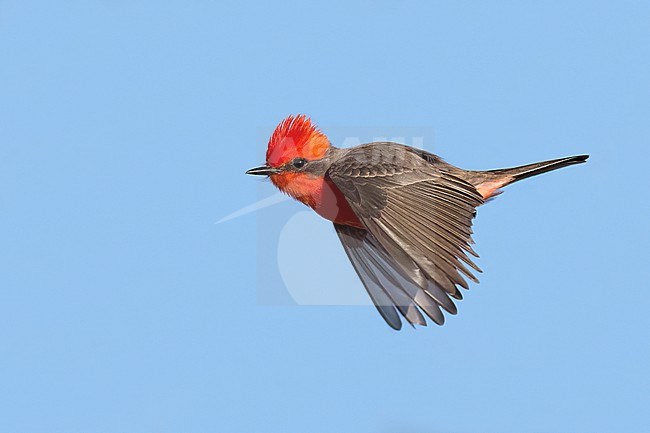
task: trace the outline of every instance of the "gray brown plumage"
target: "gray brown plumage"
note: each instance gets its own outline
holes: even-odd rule
[[[471,258],[478,256],[472,247],[472,221],[476,214],[476,208],[498,193],[500,188],[516,181],[563,167],[584,162],[589,156],[583,155],[558,159],[506,169],[483,171],[467,171],[449,164],[433,154],[401,144],[388,142],[370,143],[348,149],[337,149],[304,117],[290,117],[279,125],[269,143],[266,165],[252,170],[248,173],[269,175],[274,184],[334,223],[335,229],[348,256],[375,306],[389,325],[395,329],[401,329],[400,315],[411,324],[426,325],[425,315],[439,325],[444,323],[443,309],[453,315],[458,311],[451,298],[462,299],[460,288],[469,289],[467,280],[478,282],[474,274],[481,271]]]

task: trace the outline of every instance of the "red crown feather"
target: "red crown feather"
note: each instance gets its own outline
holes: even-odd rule
[[[298,157],[304,158],[308,160],[314,160],[322,158],[325,154],[330,146],[329,140],[311,121],[307,116],[303,115],[294,116],[290,115],[281,122],[276,128],[269,141],[266,156],[267,164],[272,167],[278,167]]]

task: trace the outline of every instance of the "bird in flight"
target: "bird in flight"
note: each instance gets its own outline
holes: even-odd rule
[[[345,251],[375,306],[388,325],[397,330],[403,325],[400,315],[411,325],[426,325],[425,316],[438,325],[442,325],[445,319],[442,310],[456,315],[457,309],[452,299],[462,300],[460,288],[469,289],[466,279],[478,283],[473,272],[482,272],[470,256],[478,257],[472,246],[472,221],[476,214],[476,208],[501,192],[500,188],[526,178],[571,165],[586,162],[588,155],[572,156],[510,168],[484,171],[464,170],[447,163],[433,153],[393,142],[374,142],[350,148],[337,148],[331,145],[327,137],[304,115],[286,117],[276,128],[269,141],[264,165],[247,171],[250,175],[268,176],[273,184],[283,192],[308,206],[325,219],[332,221]]]

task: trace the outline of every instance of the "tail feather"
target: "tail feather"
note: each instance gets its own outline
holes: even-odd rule
[[[512,176],[512,181],[510,183],[524,179],[551,171],[568,166],[583,163],[589,158],[589,155],[578,155],[545,161],[512,168],[492,170],[485,172],[499,175],[499,177],[504,176]]]
[[[468,172],[468,181],[473,184],[486,200],[499,194],[499,189],[514,182],[551,171],[568,166],[583,163],[589,158],[589,155],[579,155],[544,161],[511,168],[481,171]]]

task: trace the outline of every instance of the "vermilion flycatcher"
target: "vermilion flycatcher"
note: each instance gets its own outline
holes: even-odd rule
[[[469,289],[465,277],[478,283],[469,268],[482,272],[467,255],[478,256],[471,247],[472,221],[476,214],[476,208],[501,192],[500,188],[519,180],[567,166],[585,162],[589,155],[566,157],[512,168],[483,171],[464,170],[447,163],[437,156],[425,151],[393,142],[375,142],[344,149],[333,147],[326,136],[304,115],[286,117],[275,129],[268,144],[265,165],[249,170],[247,174],[268,176],[277,188],[315,210],[321,216],[332,221],[347,254],[375,306],[388,324],[395,329],[401,329],[400,313],[410,324],[427,325],[423,313],[440,326],[445,322],[441,307],[452,315],[458,312],[451,298],[462,299],[458,286]]]

